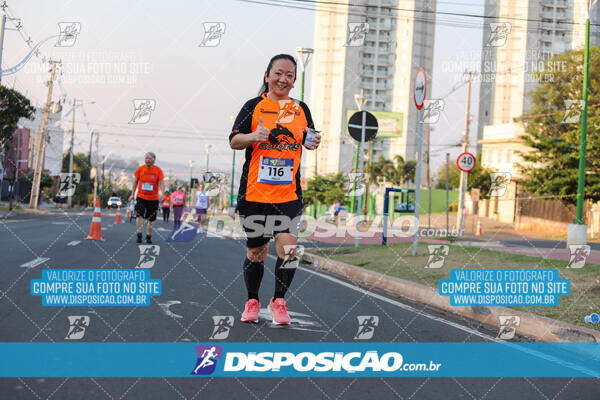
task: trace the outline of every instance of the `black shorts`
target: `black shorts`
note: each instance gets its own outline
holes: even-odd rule
[[[159,207],[159,200],[148,200],[137,197],[135,206],[136,216],[141,217],[150,221],[155,221],[157,216],[157,212]]]
[[[303,210],[302,201],[298,199],[293,201],[278,204],[241,201],[238,205],[238,209],[243,228],[247,237],[247,248],[257,248],[267,243],[278,233],[290,233],[297,236],[300,225],[300,218]]]

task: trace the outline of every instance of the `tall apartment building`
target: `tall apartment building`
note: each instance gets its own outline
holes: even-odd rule
[[[373,160],[382,155],[387,159],[399,154],[406,160],[415,159],[416,144],[417,112],[412,99],[414,76],[420,66],[428,72],[432,72],[436,0],[368,0],[351,4],[345,0],[347,6],[318,8],[315,16],[314,53],[312,65],[310,105],[316,127],[322,131],[323,138],[319,150],[315,152],[307,152],[305,176],[314,176],[316,161],[318,174],[334,173],[341,171],[350,172],[354,167],[356,142],[347,134],[347,115],[357,108],[354,96],[362,92],[366,101],[362,110],[394,113],[380,121],[380,131],[386,131],[388,136],[376,138],[373,147]]]
[[[534,73],[543,61],[568,50],[584,48],[585,21],[587,12],[586,0],[485,0],[485,15],[492,18],[484,21],[478,132],[477,140],[482,140],[485,126],[512,123],[513,119],[526,113],[530,106],[527,94],[541,82],[536,81]],[[596,26],[591,28],[590,45],[600,45],[600,33]],[[591,23],[600,23],[600,5],[596,4],[590,12]]]

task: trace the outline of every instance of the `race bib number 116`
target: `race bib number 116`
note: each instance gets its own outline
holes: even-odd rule
[[[294,165],[293,159],[278,158],[274,158],[261,156],[260,159],[258,175],[258,182],[269,184],[292,184]]]

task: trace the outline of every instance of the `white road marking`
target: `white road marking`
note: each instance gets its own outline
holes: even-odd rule
[[[177,318],[183,318],[183,316],[176,314],[169,310],[169,307],[173,305],[180,304],[182,303],[179,301],[169,301],[165,303],[158,303],[158,304],[165,314],[170,317]]]
[[[70,222],[51,222],[51,224],[58,225],[69,225],[72,223]]]
[[[68,243],[67,242],[67,246],[74,246],[78,245],[81,241],[75,240],[73,241],[72,241]]]
[[[40,257],[35,258],[35,259],[21,265],[19,266],[22,268],[33,268],[49,260],[51,258],[41,257]]]
[[[498,342],[503,342],[493,337],[488,335],[445,319],[427,313],[423,311],[402,303],[356,286],[333,277],[302,267],[297,267],[300,269],[336,283],[361,293],[396,306],[403,309],[420,315],[421,316],[440,322],[466,332],[470,334],[478,336],[485,339]],[[269,258],[277,259],[278,258],[268,253]]]

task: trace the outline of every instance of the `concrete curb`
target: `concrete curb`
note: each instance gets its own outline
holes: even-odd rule
[[[308,267],[316,271],[323,271],[350,281],[355,282],[362,286],[372,287],[383,291],[393,296],[404,297],[440,310],[462,316],[499,329],[500,325],[499,316],[520,316],[520,324],[517,330],[517,334],[545,342],[600,342],[600,332],[544,317],[504,307],[459,307],[450,305],[449,297],[439,296],[436,289],[420,284],[389,276],[341,262],[332,260],[305,252],[302,258],[310,263]],[[314,266],[315,260],[318,266]]]

